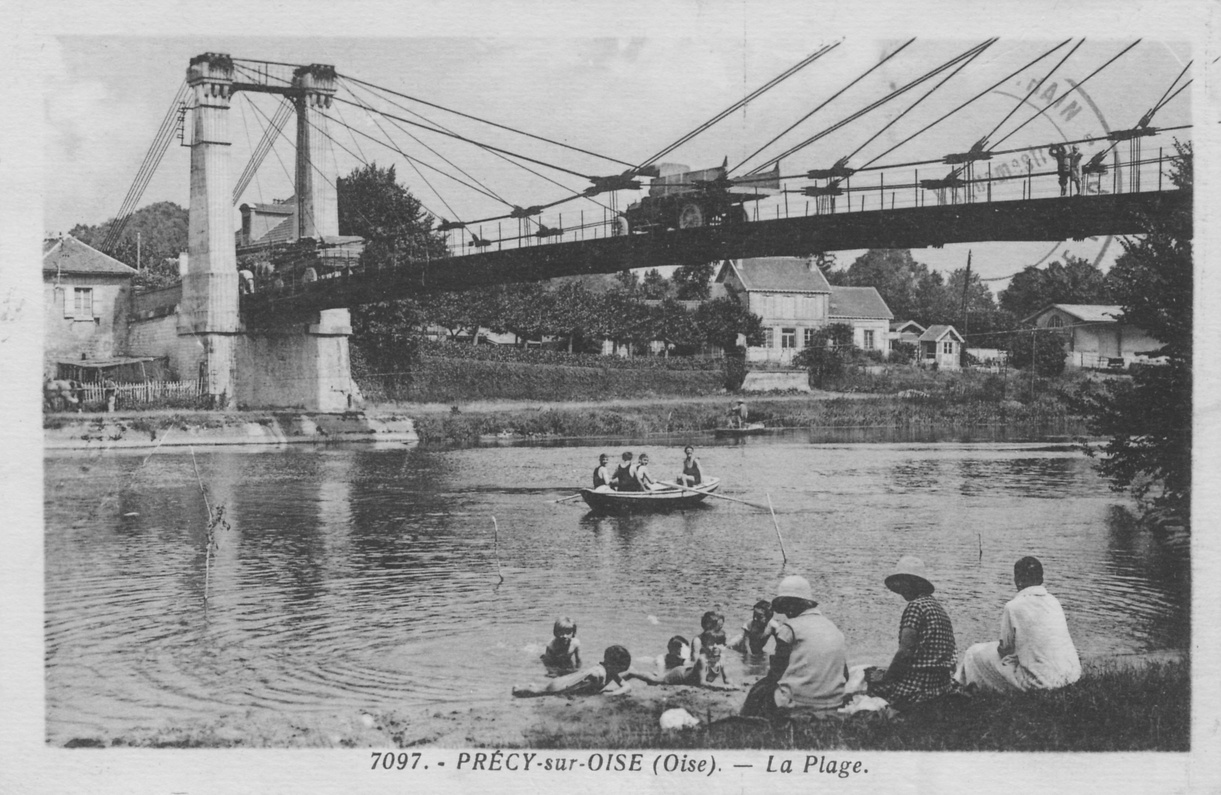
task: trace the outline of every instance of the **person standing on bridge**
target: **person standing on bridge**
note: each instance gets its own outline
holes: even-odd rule
[[[1074,195],[1081,195],[1081,165],[1082,155],[1077,146],[1073,146],[1068,156],[1069,162],[1069,177],[1073,186],[1074,191]]]
[[[1065,148],[1062,144],[1054,144],[1049,147],[1049,153],[1056,161],[1060,192],[1061,197],[1066,195],[1070,173],[1069,156]]]

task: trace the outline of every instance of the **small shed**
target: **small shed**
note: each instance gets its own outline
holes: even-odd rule
[[[921,365],[938,369],[957,370],[961,369],[962,352],[965,342],[962,336],[950,325],[931,325],[919,338]]]
[[[130,357],[132,358],[88,359],[57,362],[57,378],[74,380],[84,383],[99,383],[107,378],[119,383],[142,383],[146,381],[165,379],[168,362],[165,358],[159,359],[151,357]]]

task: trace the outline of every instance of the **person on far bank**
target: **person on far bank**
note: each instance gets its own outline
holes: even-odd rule
[[[629,451],[622,454],[620,463],[616,469],[610,484],[613,489],[626,492],[639,490],[635,474],[635,465],[633,461],[633,454]]]
[[[818,716],[829,715],[842,706],[847,682],[846,645],[842,632],[817,609],[808,579],[791,574],[781,581],[771,605],[775,612],[787,617],[777,627],[775,649],[768,674],[750,688],[740,714],[750,717],[780,718],[792,710],[808,711]]]
[[[736,428],[742,428],[746,426],[748,417],[746,405],[744,400],[738,398],[729,411],[730,426]]]
[[[115,412],[117,405],[117,383],[107,376],[102,384],[106,407],[106,410],[109,414]]]
[[[1037,558],[1028,555],[1015,563],[1013,579],[1018,594],[1004,606],[999,642],[988,642],[972,645],[967,650],[954,678],[964,686],[1003,692],[1056,689],[1076,682],[1081,677],[1081,666],[1078,654],[1069,632],[1065,615],[1058,601],[1043,585],[1043,566]]]
[[[593,472],[593,490],[606,491],[611,488],[612,475],[609,468],[609,457],[606,453],[599,456],[599,463]]]
[[[679,485],[690,487],[699,485],[702,481],[702,473],[699,462],[694,456],[694,447],[688,446],[684,449],[685,457],[681,474],[675,479]]]
[[[884,697],[894,709],[901,710],[952,694],[961,693],[961,687],[954,678],[956,649],[952,623],[944,608],[933,596],[935,590],[922,560],[914,556],[903,556],[899,560],[893,573],[885,578],[886,587],[903,597],[907,603],[900,620],[899,647],[889,667],[884,672],[873,669],[867,673],[869,695]]]

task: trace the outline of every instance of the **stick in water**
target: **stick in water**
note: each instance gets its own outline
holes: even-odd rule
[[[982,533],[977,533],[979,545],[979,560],[982,561],[982,554],[983,556],[982,547]]]
[[[787,554],[786,554],[778,523],[771,500],[770,493],[768,493],[767,496],[769,510],[779,542],[782,553],[783,562],[787,563]]]
[[[492,519],[494,526],[494,549],[495,559],[500,583],[504,581],[503,573],[502,573],[499,559],[498,538],[498,522],[493,514]]]

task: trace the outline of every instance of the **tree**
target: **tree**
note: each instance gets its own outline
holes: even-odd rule
[[[577,282],[568,282],[560,285],[551,291],[546,322],[549,334],[568,337],[568,351],[573,352],[577,346],[577,341],[587,339],[596,333],[600,325],[601,301]]]
[[[726,296],[702,304],[696,311],[695,320],[701,336],[706,343],[720,348],[730,355],[745,354],[738,346],[739,336],[744,336],[747,347],[761,345],[764,339],[762,319],[750,311],[740,302],[734,298]]]
[[[836,283],[846,286],[874,286],[897,319],[911,319],[917,317],[918,305],[916,291],[921,279],[929,272],[926,265],[915,261],[909,250],[889,249],[871,249],[859,257],[843,272],[832,272]]]
[[[660,305],[650,308],[650,325],[652,338],[662,342],[665,346],[665,354],[668,358],[670,346],[690,350],[699,345],[700,332],[691,314],[675,299],[667,298]]]
[[[1143,329],[1164,344],[1157,353],[1167,358],[1166,366],[1137,369],[1130,384],[1116,383],[1103,390],[1082,395],[1091,432],[1109,437],[1097,467],[1116,489],[1130,489],[1141,502],[1155,509],[1146,515],[1190,526],[1192,427],[1192,324],[1193,274],[1192,219],[1189,215],[1148,219],[1148,233],[1141,239],[1124,240],[1123,251],[1108,277],[1110,289],[1124,310],[1120,321]],[[1192,146],[1176,142],[1176,156],[1170,179],[1181,190],[1193,190]]]
[[[1053,303],[1080,304],[1092,304],[1109,303],[1111,299],[1108,280],[1094,264],[1085,259],[1068,255],[1063,262],[1052,262],[1044,270],[1032,265],[1015,274],[1008,287],[999,296],[1000,306],[1020,319],[1026,317]]]
[[[642,297],[648,300],[662,300],[669,296],[670,289],[670,285],[668,280],[655,268],[646,271],[640,287]]]
[[[132,279],[135,286],[150,289],[169,285],[179,281],[178,254],[188,250],[188,210],[171,202],[159,202],[139,209],[131,215],[112,251],[107,253],[141,272]],[[77,224],[68,233],[87,244],[100,249],[117,219],[113,218],[99,225],[91,226]]]
[[[854,360],[857,352],[853,342],[854,330],[850,324],[838,323],[819,328],[815,331],[809,344],[793,358],[794,365],[808,369],[811,383],[821,387],[830,379],[840,375],[848,364]]]
[[[702,264],[680,265],[670,278],[675,291],[675,297],[679,300],[693,300],[704,301],[709,299],[711,291],[711,281],[715,274],[715,267],[713,263],[700,263]]]
[[[1010,335],[1008,349],[1010,363],[1016,368],[1025,369],[1033,366],[1038,375],[1046,377],[1058,376],[1064,371],[1065,363],[1064,338],[1057,332],[1040,329],[1036,331],[1015,331]]]

